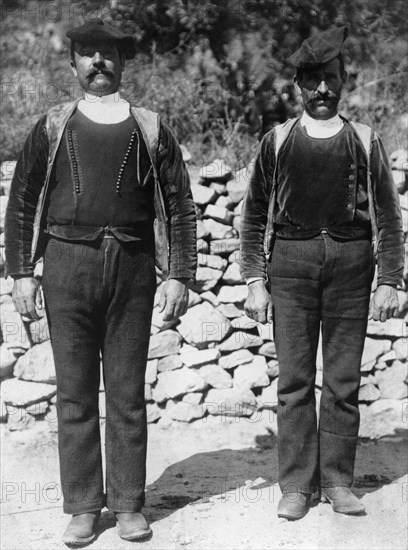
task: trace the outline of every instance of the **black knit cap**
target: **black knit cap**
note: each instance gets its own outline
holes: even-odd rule
[[[88,21],[80,26],[72,28],[67,31],[66,36],[72,41],[77,41],[86,44],[91,44],[96,41],[99,41],[109,43],[115,42],[120,50],[125,56],[126,59],[130,59],[134,58],[136,51],[134,38],[130,35],[127,35],[98,18],[95,18]]]
[[[297,68],[309,68],[317,65],[321,65],[338,56],[341,52],[342,46],[348,34],[348,28],[344,26],[340,27],[334,27],[322,32],[316,34],[303,41],[300,48],[287,60]]]

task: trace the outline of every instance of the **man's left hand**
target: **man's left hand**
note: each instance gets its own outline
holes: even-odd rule
[[[388,319],[392,318],[399,307],[398,297],[396,289],[394,287],[387,285],[379,285],[370,301],[368,318],[377,321],[385,322]]]
[[[169,279],[164,284],[161,293],[159,304],[159,311],[162,312],[164,311],[163,318],[164,321],[169,321],[176,320],[186,312],[188,307],[189,297],[188,289],[186,284],[188,280],[176,279]]]

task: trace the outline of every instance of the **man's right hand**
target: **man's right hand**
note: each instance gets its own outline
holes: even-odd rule
[[[245,303],[245,311],[248,316],[255,321],[263,324],[272,322],[272,303],[270,295],[266,288],[264,280],[258,280],[248,284],[248,296]]]
[[[21,278],[15,279],[12,293],[12,297],[16,310],[23,316],[32,320],[37,320],[40,318],[35,309],[43,309],[43,303],[39,281],[33,277],[19,277]]]

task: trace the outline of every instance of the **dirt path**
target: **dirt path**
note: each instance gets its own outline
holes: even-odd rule
[[[276,439],[269,427],[275,428],[267,419],[254,423],[241,419],[223,419],[215,417],[194,425],[176,424],[171,426],[149,425],[147,497],[145,512],[152,525],[154,535],[150,541],[137,544],[123,541],[117,536],[114,517],[108,512],[103,513],[97,540],[88,547],[95,550],[136,548],[145,549],[313,549],[407,549],[407,508],[408,492],[407,461],[407,431],[376,441],[362,440],[359,444],[356,467],[356,492],[363,500],[368,512],[365,517],[348,517],[333,513],[329,505],[318,503],[301,522],[288,522],[277,518],[276,509],[280,494],[277,484],[277,452]],[[31,431],[10,433],[2,426],[2,549],[53,549],[66,548],[59,540],[69,518],[63,514],[59,488],[56,436],[44,423],[38,423]]]

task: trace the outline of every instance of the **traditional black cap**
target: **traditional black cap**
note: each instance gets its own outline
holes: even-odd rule
[[[89,44],[96,41],[112,42],[116,42],[120,51],[124,54],[126,59],[130,59],[134,58],[136,51],[134,38],[130,35],[127,35],[98,18],[95,18],[88,21],[82,25],[68,30],[66,36],[72,40],[70,41],[78,41],[82,43]]]
[[[302,43],[300,48],[287,60],[297,68],[307,68],[322,64],[338,56],[341,52],[342,46],[348,34],[348,28],[343,26],[341,27],[334,27],[325,31],[318,33],[307,39]]]

